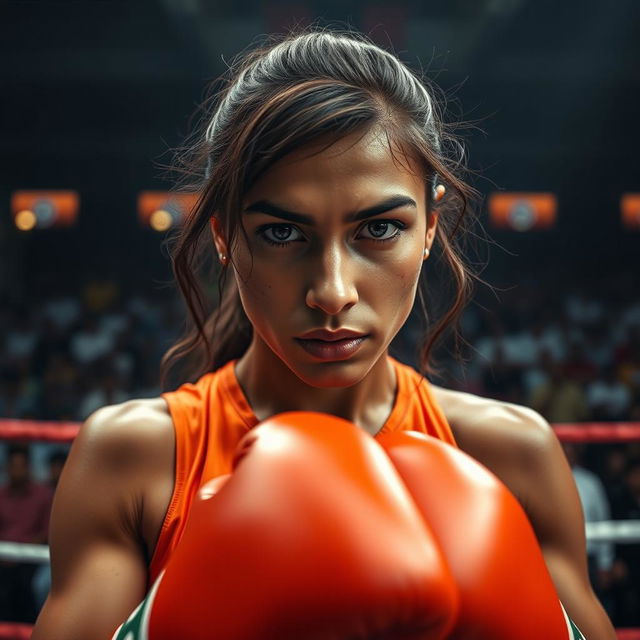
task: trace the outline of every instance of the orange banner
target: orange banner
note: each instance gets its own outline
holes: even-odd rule
[[[511,229],[522,232],[532,230],[547,229],[554,226],[557,213],[557,198],[553,193],[539,192],[504,192],[502,193],[494,193],[489,196],[488,205],[491,223],[496,227]]]

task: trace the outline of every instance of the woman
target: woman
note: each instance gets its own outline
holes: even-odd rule
[[[396,428],[418,429],[456,445],[492,470],[512,491],[528,514],[559,596],[568,613],[589,640],[612,640],[615,632],[590,588],[587,575],[583,519],[574,483],[559,444],[548,424],[530,409],[431,386],[418,373],[387,356],[390,343],[408,318],[431,251],[451,270],[455,301],[429,333],[419,359],[426,374],[433,344],[463,309],[471,275],[458,252],[456,235],[468,216],[472,190],[460,179],[461,149],[440,120],[431,90],[396,58],[358,35],[308,31],[247,54],[230,69],[230,77],[191,161],[208,169],[202,182],[185,185],[201,196],[181,232],[173,255],[174,269],[194,322],[191,332],[164,356],[165,374],[173,364],[186,363],[184,378],[196,381],[158,399],[132,401],[98,410],[83,424],[60,482],[52,514],[52,592],[37,622],[33,638],[106,638],[140,601],[176,546],[197,486],[230,470],[232,453],[240,437],[259,422],[284,411],[322,411],[348,420],[373,435]],[[210,316],[192,270],[202,256],[217,255],[221,268],[221,304]]]

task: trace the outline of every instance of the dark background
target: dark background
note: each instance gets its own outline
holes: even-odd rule
[[[484,277],[496,284],[517,284],[524,279],[550,277],[589,288],[606,287],[612,276],[629,280],[638,263],[638,233],[622,230],[618,204],[622,191],[640,191],[637,150],[640,134],[637,117],[640,88],[640,3],[628,0],[607,4],[593,0],[559,3],[510,0],[403,2],[386,11],[369,3],[324,1],[293,4],[282,3],[146,0],[133,2],[5,2],[0,4],[0,153],[2,158],[0,244],[0,291],[31,295],[43,278],[71,280],[106,274],[116,276],[123,285],[145,286],[169,276],[167,257],[161,252],[161,235],[139,226],[135,215],[138,190],[171,188],[158,165],[171,161],[170,149],[184,141],[190,118],[204,94],[205,85],[223,72],[225,63],[262,33],[277,31],[297,20],[353,26],[366,31],[384,45],[394,38],[394,48],[409,64],[421,65],[451,97],[450,120],[473,120],[479,129],[464,131],[470,154],[470,167],[481,175],[473,183],[484,195],[495,189],[554,191],[559,197],[559,217],[554,230],[521,234],[489,231],[501,248],[492,247]],[[20,233],[12,226],[8,212],[10,191],[20,188],[70,188],[81,192],[81,216],[75,229]]]

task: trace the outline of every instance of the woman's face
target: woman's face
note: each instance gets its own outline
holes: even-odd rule
[[[397,161],[392,156],[385,136],[372,133],[349,135],[320,153],[310,155],[318,146],[294,152],[271,166],[244,197],[242,220],[248,239],[248,244],[240,232],[231,253],[242,304],[255,332],[251,349],[270,349],[301,379],[313,387],[348,386],[362,379],[384,352],[411,312],[425,250],[432,244],[437,216],[433,215],[427,228],[426,183],[416,164],[394,149]],[[339,347],[316,341],[304,341],[300,337],[317,328],[333,332],[346,328],[364,336],[361,340],[345,342]],[[214,230],[217,248],[228,255],[228,248]]]

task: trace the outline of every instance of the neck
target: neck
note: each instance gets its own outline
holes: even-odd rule
[[[397,383],[394,369],[385,352],[368,370],[366,364],[357,361],[346,363],[323,363],[306,368],[300,375],[294,373],[269,347],[254,338],[250,346],[235,366],[235,375],[256,417],[261,421],[279,413],[289,411],[312,411],[328,413],[352,422],[372,434],[377,433],[386,421],[394,405]],[[300,377],[310,371],[319,373],[316,379],[306,382]]]

